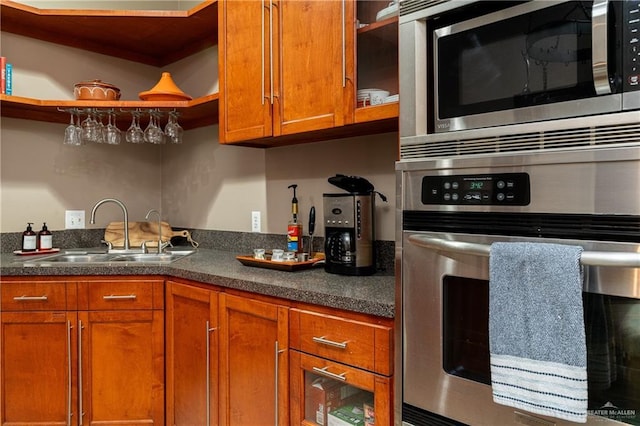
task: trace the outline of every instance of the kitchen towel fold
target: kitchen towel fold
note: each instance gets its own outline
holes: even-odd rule
[[[586,423],[588,397],[587,392],[586,347],[582,295],[582,267],[580,263],[582,247],[566,245],[539,243],[493,243],[490,250],[490,292],[489,329],[491,376],[493,399],[497,403],[544,415],[581,423]]]

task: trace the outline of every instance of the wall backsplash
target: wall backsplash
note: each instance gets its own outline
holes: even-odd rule
[[[272,234],[194,229],[190,231],[192,239],[198,243],[199,247],[207,249],[215,249],[237,253],[239,255],[251,253],[254,248],[264,248],[268,250],[275,248],[286,248],[286,234]],[[54,231],[53,238],[54,247],[63,249],[107,247],[102,243],[104,236],[104,229],[85,229],[81,230],[72,230]],[[375,245],[377,252],[378,273],[384,275],[394,275],[394,255],[395,245],[394,241],[379,241]],[[21,248],[21,241],[22,233],[16,232],[0,233],[0,253],[10,253]],[[324,237],[314,236],[313,241],[313,251],[323,251]],[[172,237],[172,245],[182,246],[191,244],[183,237]],[[308,244],[309,239],[305,236],[304,243]]]

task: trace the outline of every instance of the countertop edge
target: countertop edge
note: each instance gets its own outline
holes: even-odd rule
[[[122,276],[131,275],[161,275],[169,278],[181,278],[201,283],[299,302],[340,309],[387,318],[394,318],[395,312],[394,290],[395,280],[393,276],[375,274],[364,277],[356,277],[328,274],[320,267],[302,271],[286,272],[246,266],[237,261],[234,253],[210,249],[198,249],[198,252],[170,264],[98,265],[24,266],[24,258],[17,259],[13,254],[3,254],[0,263],[0,276],[63,276],[86,275]]]

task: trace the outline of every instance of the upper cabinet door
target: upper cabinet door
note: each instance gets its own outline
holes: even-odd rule
[[[220,91],[225,94],[220,97],[220,142],[234,142],[272,136],[271,104],[272,100],[271,72],[273,62],[271,34],[273,25],[273,6],[269,0],[225,0],[219,4],[222,10],[219,14],[220,41],[219,46],[219,73]]]
[[[286,135],[340,126],[352,122],[354,90],[354,64],[355,2],[351,0],[283,0],[276,3],[275,35],[277,40],[275,55],[277,59],[274,64],[274,136]]]
[[[261,0],[226,0],[221,3],[219,56],[220,80],[220,141],[230,143],[337,127],[353,122],[354,96],[354,66],[355,2],[351,0]]]

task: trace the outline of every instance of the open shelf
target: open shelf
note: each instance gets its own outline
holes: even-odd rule
[[[206,1],[188,11],[98,10],[54,9],[41,9],[28,6],[8,0],[0,0],[1,30],[6,32],[120,58],[158,67],[161,67],[187,57],[207,48],[218,44],[218,1]]]
[[[180,60],[217,44],[218,34],[218,1],[206,1],[187,11],[41,9],[6,0],[0,0],[0,13],[2,17],[2,31],[158,67]],[[218,123],[218,93],[188,101],[166,102],[132,101],[108,101],[44,100],[16,96],[0,95],[1,116],[57,123],[69,123],[69,116],[60,109],[81,108],[114,109],[118,114],[118,128],[127,129],[132,118],[128,111],[138,108],[145,110],[158,108],[163,111],[177,110],[180,115],[179,122],[186,130]]]
[[[94,108],[105,110],[112,109],[117,113],[117,125],[122,130],[126,130],[132,121],[130,111],[137,109],[146,110],[158,108],[162,111],[171,111],[175,109],[179,112],[179,123],[185,130],[211,125],[218,123],[218,93],[188,101],[167,101],[159,102],[137,101],[107,101],[43,100],[14,96],[0,95],[2,116],[6,117],[67,124],[70,119],[70,115],[59,110],[64,109],[77,108],[81,109]]]

